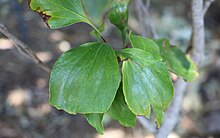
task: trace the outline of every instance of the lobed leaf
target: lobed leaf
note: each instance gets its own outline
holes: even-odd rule
[[[150,117],[151,112],[151,107],[153,108],[156,120],[159,127],[162,122],[165,110],[167,109],[171,102],[173,97],[173,85],[168,72],[165,66],[161,61],[154,58],[151,54],[140,49],[134,48],[129,48],[119,51],[118,50],[118,55],[123,59],[124,59],[122,68],[123,80],[123,90],[126,102],[134,114],[138,115],[142,115]]]
[[[82,113],[80,114],[99,113],[103,113],[107,112],[111,105],[114,99],[121,80],[120,72],[119,67],[115,53],[109,45],[102,43],[88,43],[76,48],[71,50],[63,54],[57,61],[52,71],[50,78],[50,104],[54,106],[59,109],[62,109],[71,114]]]

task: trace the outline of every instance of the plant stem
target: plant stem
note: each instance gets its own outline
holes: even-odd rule
[[[90,21],[86,22],[99,34],[102,39],[104,43],[107,43],[106,39],[104,37],[100,31],[98,31],[100,30],[96,28],[95,25],[93,25]]]

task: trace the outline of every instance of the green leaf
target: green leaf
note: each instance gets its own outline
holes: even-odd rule
[[[34,11],[38,12],[49,27],[53,29],[60,28],[67,26],[80,22],[84,22],[89,24],[92,26],[93,26],[87,18],[83,9],[83,7],[81,1],[82,0],[30,0],[30,8]]]
[[[129,48],[116,52],[123,60],[124,58],[122,70],[123,78],[123,90],[125,97],[126,102],[134,114],[138,115],[142,115],[150,117],[151,112],[151,107],[153,108],[155,117],[159,127],[162,122],[165,109],[167,109],[171,102],[173,97],[173,85],[168,72],[164,64],[160,60],[156,60],[151,54],[140,49],[133,48]]]
[[[168,40],[164,39],[160,39],[155,41],[158,45],[159,46],[161,55],[165,64],[169,69],[169,70],[177,75],[182,77],[183,79],[187,81],[191,81],[195,80],[198,76],[198,74],[195,63],[188,57],[186,55],[180,48],[175,46],[171,46]]]
[[[113,24],[121,31],[122,35],[122,39],[124,44],[125,44],[127,32],[126,33],[128,21],[128,8],[129,0],[114,0],[112,4],[112,7],[108,15],[108,17],[111,23]]]
[[[71,114],[82,113],[80,114],[99,113],[103,113],[107,112],[111,105],[114,99],[121,80],[120,72],[119,67],[115,53],[109,45],[102,43],[88,43],[76,48],[71,50],[63,54],[58,60],[54,66],[51,74],[50,81],[50,104],[54,106],[59,109],[62,109]]]
[[[96,24],[97,25],[99,25],[101,23],[103,14],[108,10],[110,2],[110,0],[82,0],[83,5],[86,13],[92,22]]]
[[[103,134],[104,134],[103,119],[104,114],[86,114],[85,116],[89,124],[94,127],[97,131],[98,133]]]
[[[120,86],[117,93],[116,97],[111,107],[108,112],[111,117],[116,120],[122,125],[127,127],[130,126],[135,126],[136,122],[136,115],[133,113],[131,111],[128,107],[125,101],[123,93],[122,86]]]
[[[152,54],[152,55],[155,59],[162,60],[160,53],[160,50],[157,44],[152,40],[148,38],[132,34],[133,33],[130,33],[129,38],[130,41],[132,45],[132,47],[136,48],[141,49]]]

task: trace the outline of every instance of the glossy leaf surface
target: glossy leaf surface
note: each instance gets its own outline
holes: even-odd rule
[[[76,48],[71,50],[63,54],[58,60],[54,66],[51,74],[50,81],[50,104],[58,108],[58,109],[62,109],[69,113],[73,114],[80,113],[84,114],[93,113],[103,113],[107,112],[111,105],[114,99],[121,80],[120,72],[119,67],[115,53],[110,46],[103,43],[88,43]]]
[[[82,5],[81,0],[30,0],[30,8],[34,11],[38,12],[49,27],[53,29],[57,28],[61,28],[72,24],[80,22],[84,22],[89,24],[91,25],[86,16]]]
[[[90,125],[94,127],[97,131],[98,133],[103,134],[104,132],[103,122],[103,118],[104,114],[86,114],[85,116]]]
[[[171,102],[173,97],[173,85],[168,72],[164,64],[160,61],[155,59],[151,54],[140,49],[132,48],[128,48],[130,49],[125,49],[118,52],[118,55],[124,60],[122,69],[123,79],[123,90],[125,97],[127,103],[132,112],[138,115],[150,116],[151,112],[151,107],[153,108],[155,117],[159,127],[162,122],[165,109],[167,109]]]
[[[188,57],[186,55],[180,48],[175,46],[171,46],[168,40],[164,39],[160,39],[155,41],[158,45],[160,49],[161,55],[166,65],[169,69],[169,70],[177,75],[182,77],[183,79],[187,81],[191,81],[195,80],[198,76],[198,74],[195,63]]]
[[[111,107],[108,112],[111,117],[116,120],[122,125],[127,127],[130,126],[135,126],[136,122],[136,115],[133,113],[131,111],[128,107],[128,106],[125,101],[122,89],[122,86],[120,86],[117,93],[116,97]]]
[[[131,43],[132,47],[136,48],[141,49],[152,54],[152,55],[155,59],[162,60],[162,59],[160,55],[160,50],[157,44],[152,40],[148,38],[132,34],[133,33],[130,33],[129,38],[129,39]]]

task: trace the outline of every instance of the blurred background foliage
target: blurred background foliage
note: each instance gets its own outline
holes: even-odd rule
[[[105,15],[107,11],[108,10],[110,5],[111,5],[111,1],[109,0],[93,0],[95,1],[87,0],[82,0],[82,3],[84,7],[86,14],[87,15],[89,16],[90,20],[97,25],[103,24],[102,23],[102,19],[103,15]]]
[[[0,137],[9,138],[31,138],[47,138],[51,137],[56,138],[62,137],[83,138],[149,138],[154,137],[138,123],[135,128],[124,128],[109,118],[105,116],[105,123],[106,131],[103,136],[97,135],[95,130],[87,124],[86,120],[80,115],[73,116],[57,110],[48,105],[48,81],[49,75],[20,53],[7,38],[0,34]],[[181,113],[177,126],[169,138],[177,138],[184,137],[188,138],[213,137],[220,138],[220,39],[220,1],[217,0],[211,7],[206,16],[205,22],[206,26],[206,56],[201,69],[199,70],[200,74],[199,80],[190,84],[183,102]],[[88,34],[93,29],[87,25],[82,23],[56,30],[51,30],[47,28],[38,14],[31,11],[28,6],[28,2],[23,0],[0,0],[0,22],[6,25],[9,29],[12,32],[32,48],[40,59],[52,67],[55,61],[61,53],[88,41],[93,41],[96,39]],[[161,0],[154,0],[151,4],[152,21],[159,37],[168,38],[173,45],[179,45],[184,51],[190,44],[191,30],[191,1]],[[83,0],[84,5],[86,12],[95,24],[98,26],[104,21],[105,25],[104,35],[109,43],[116,49],[121,49],[120,33],[114,26],[110,24],[106,17],[111,2],[107,0]],[[130,9],[129,27],[135,34],[141,34],[140,24],[138,20],[135,2],[131,0]],[[102,11],[104,15],[100,14]]]

